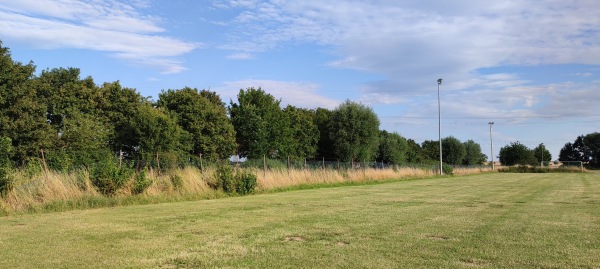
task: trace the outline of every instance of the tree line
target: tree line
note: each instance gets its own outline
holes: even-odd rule
[[[156,101],[141,95],[136,89],[124,87],[118,81],[96,84],[92,77],[81,78],[79,68],[57,68],[44,70],[37,76],[34,63],[23,64],[12,60],[9,49],[0,43],[0,158],[14,166],[22,166],[35,159],[44,158],[54,169],[65,170],[89,165],[107,156],[119,155],[123,158],[160,166],[159,162],[202,159],[215,161],[229,159],[232,154],[250,159],[320,158],[343,161],[375,161],[393,164],[434,162],[439,159],[437,141],[425,141],[421,145],[396,133],[379,129],[380,122],[373,109],[363,104],[347,100],[334,109],[306,109],[289,105],[283,106],[280,100],[260,88],[240,89],[236,102],[231,100],[227,106],[216,92],[187,88],[162,90]],[[452,136],[442,140],[444,162],[455,165],[467,165],[482,164],[485,160],[480,145],[471,140],[463,143]]]

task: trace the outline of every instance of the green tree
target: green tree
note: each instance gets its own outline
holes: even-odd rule
[[[427,154],[429,160],[439,161],[439,141],[427,140],[426,140],[422,142],[421,147],[424,153]]]
[[[408,144],[406,139],[397,133],[389,133],[385,130],[381,130],[379,136],[379,149],[377,159],[378,162],[381,162],[393,164],[401,164],[406,162],[406,157],[408,148]]]
[[[189,135],[192,145],[191,150],[188,152],[196,157],[200,154],[205,158],[212,160],[224,159],[229,157],[234,153],[236,148],[234,128],[230,120],[227,116],[227,111],[219,96],[215,93],[204,91],[200,92],[196,89],[187,87],[180,90],[172,90],[164,91],[159,94],[159,98],[157,105],[175,113],[177,117],[177,122]]]
[[[12,142],[14,156],[14,160],[18,163],[22,164],[30,157],[39,156],[40,149],[48,148],[56,137],[53,133],[51,127],[46,121],[46,107],[38,98],[36,89],[40,87],[38,82],[33,80],[35,70],[35,66],[31,63],[24,65],[18,62],[13,61],[8,48],[3,47],[0,41],[0,137],[4,136],[10,138]]]
[[[127,88],[123,88],[118,81],[110,83],[105,83],[99,88],[98,117],[108,125],[111,129],[111,134],[109,138],[109,144],[113,151],[117,151],[122,150],[126,156],[131,157],[136,154],[136,147],[139,146],[139,141],[135,135],[135,131],[132,126],[133,118],[138,112],[140,106],[147,105],[148,100],[140,95],[135,89]]]
[[[467,141],[463,143],[465,149],[465,153],[466,153],[462,163],[464,165],[479,165],[483,164],[486,160],[487,159],[486,155],[482,153],[481,147],[479,144],[472,140],[467,140]]]
[[[509,145],[505,146],[500,149],[499,158],[500,162],[505,166],[520,165],[535,165],[536,161],[535,157],[530,149],[524,145],[518,142],[514,142]]]
[[[331,123],[331,133],[330,138],[333,142],[335,155],[342,161],[370,161],[375,159],[378,149],[379,125],[380,123],[378,118],[371,108],[359,103],[347,100],[332,111]]]
[[[408,147],[406,155],[407,157],[407,162],[410,163],[427,163],[433,161],[421,146],[412,139],[408,139],[407,142]]]
[[[588,134],[584,137],[584,143],[586,147],[587,147],[590,154],[589,162],[588,162],[590,167],[596,168],[600,168],[600,133],[596,132]]]
[[[452,136],[442,139],[442,150],[443,148],[442,156],[443,162],[452,165],[461,165],[466,155],[466,150],[464,144],[459,140]]]
[[[313,120],[314,115],[312,111],[288,105],[283,111],[288,119],[290,125],[289,127],[287,155],[294,157],[309,158],[313,158],[317,150],[318,140],[320,136],[319,131]]]
[[[551,154],[543,144],[539,144],[536,148],[533,149],[533,154],[538,164],[542,162],[546,163],[552,160],[552,158]]]
[[[280,107],[280,100],[276,100],[272,95],[268,94],[261,89],[248,88],[240,91],[237,97],[238,103],[231,101],[229,110],[231,119],[235,130],[238,147],[238,154],[243,157],[247,157],[251,159],[256,159],[261,158],[265,155],[271,158],[282,158],[286,157],[288,144],[292,138],[290,137],[289,120],[285,115]]]
[[[332,131],[331,124],[332,111],[324,108],[317,108],[315,111],[314,122],[319,132],[319,139],[317,145],[317,155],[324,158],[331,159],[335,158],[334,150],[333,145],[333,140],[331,139],[331,135]]]
[[[159,170],[160,168],[159,153],[162,152],[175,151],[180,145],[181,133],[182,131],[175,119],[164,110],[160,108],[154,108],[149,104],[138,107],[132,125],[140,150],[144,153],[150,153],[155,157]]]

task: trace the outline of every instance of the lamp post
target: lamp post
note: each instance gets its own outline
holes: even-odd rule
[[[493,149],[493,140],[492,131],[492,127],[494,123],[495,122],[490,122],[488,123],[490,126],[490,145],[491,155],[492,171],[496,170],[495,169]]]
[[[543,169],[544,165],[544,144],[542,143],[540,144],[541,156],[541,166]]]
[[[441,117],[440,98],[440,85],[442,84],[442,80],[440,77],[437,81],[438,85],[438,128],[439,148],[440,168],[440,175],[443,175],[442,154],[442,150],[441,131]]]

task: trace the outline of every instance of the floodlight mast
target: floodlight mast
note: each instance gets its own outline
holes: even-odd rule
[[[439,148],[440,168],[440,175],[443,175],[442,147],[441,134],[441,117],[440,98],[440,85],[442,84],[442,80],[440,77],[437,81],[438,85],[438,128]]]
[[[494,157],[493,150],[493,140],[492,131],[492,127],[494,123],[495,122],[491,122],[487,123],[490,125],[490,147],[491,155],[492,171],[496,170],[495,169]]]

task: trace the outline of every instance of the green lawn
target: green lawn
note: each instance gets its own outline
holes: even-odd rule
[[[381,184],[296,191],[211,200],[4,217],[0,218],[0,268],[600,268],[600,173],[580,174],[490,174],[462,177],[437,178]]]

